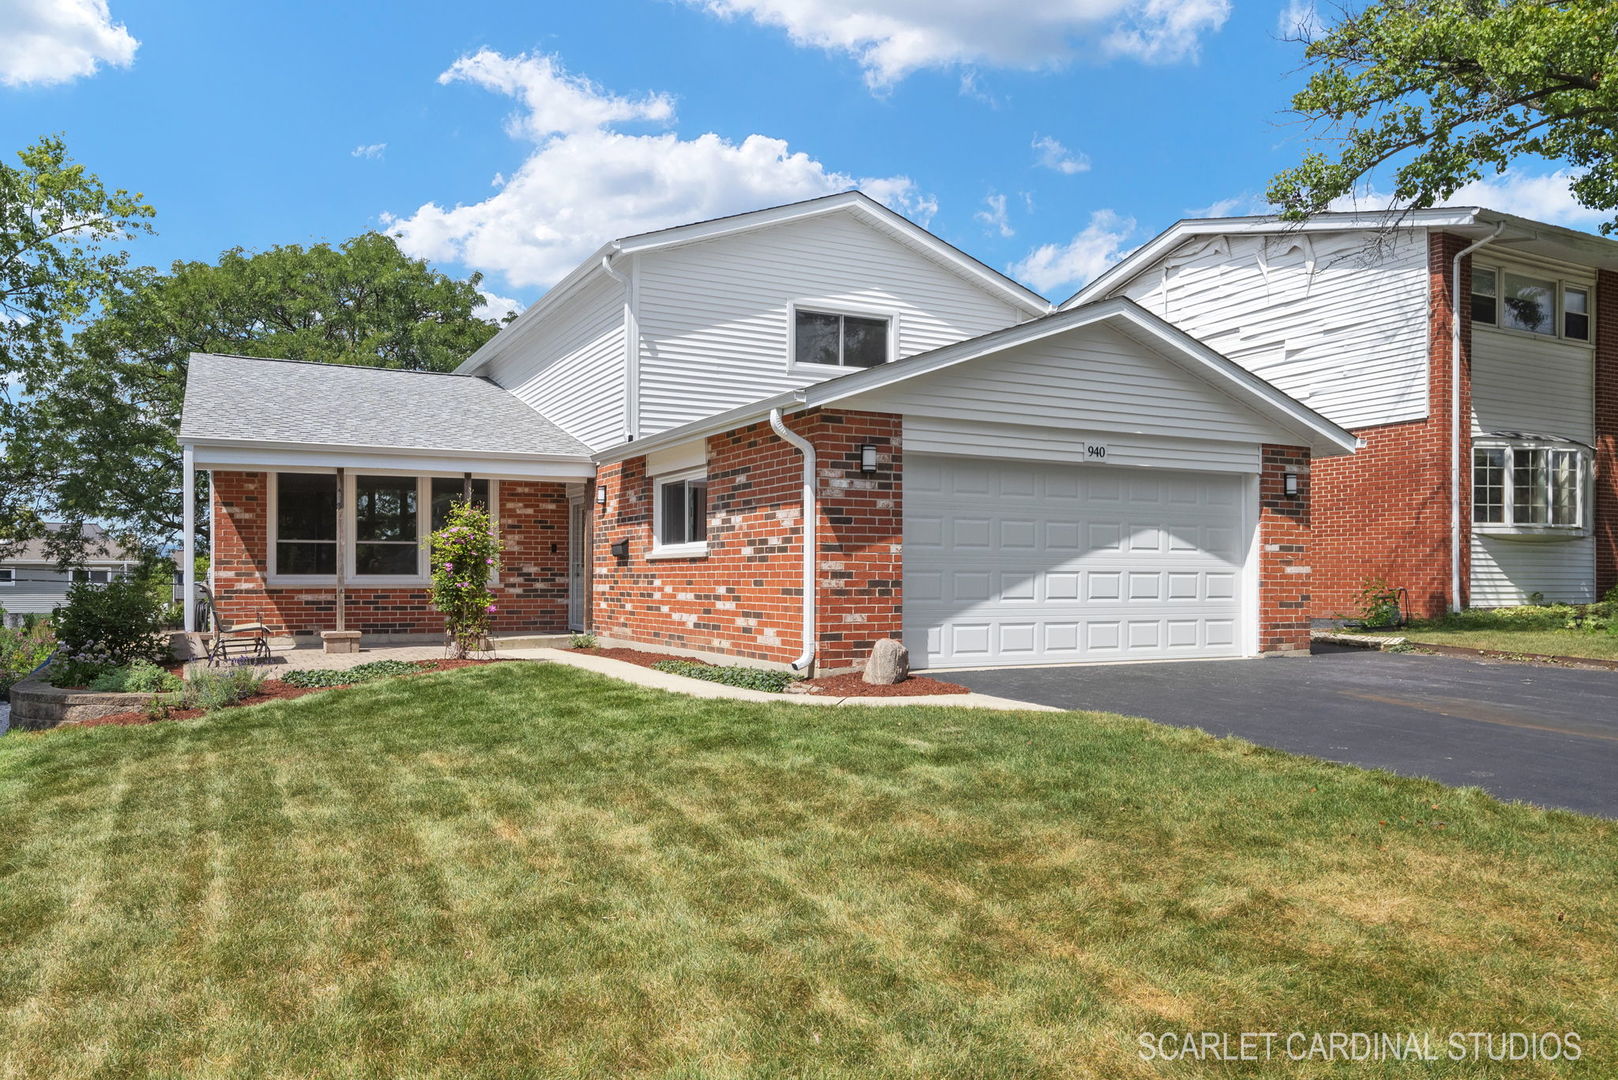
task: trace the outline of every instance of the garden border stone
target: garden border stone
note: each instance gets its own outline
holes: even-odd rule
[[[11,707],[10,727],[15,730],[43,730],[66,724],[82,723],[118,713],[141,710],[155,695],[148,693],[122,692],[97,692],[81,689],[66,689],[53,687],[43,680],[31,677],[14,685],[10,691]]]

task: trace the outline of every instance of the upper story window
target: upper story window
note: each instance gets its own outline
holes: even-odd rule
[[[1473,449],[1473,522],[1482,525],[1559,529],[1580,529],[1584,527],[1585,481],[1588,471],[1588,455],[1578,447],[1513,442],[1496,445],[1478,445]]]
[[[891,320],[887,318],[798,309],[795,313],[794,363],[853,368],[868,368],[887,362],[890,358],[890,338]]]
[[[15,584],[15,570],[11,568],[0,568],[0,586],[11,586]]]
[[[1475,265],[1472,272],[1471,313],[1474,324],[1490,325],[1537,335],[1576,341],[1590,341],[1590,293],[1587,287],[1546,276]]]

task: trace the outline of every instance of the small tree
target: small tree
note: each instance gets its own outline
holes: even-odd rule
[[[498,607],[490,590],[490,581],[499,571],[502,546],[497,534],[497,525],[486,511],[473,504],[458,501],[450,507],[444,528],[433,533],[429,539],[432,567],[432,598],[435,607],[445,615],[447,633],[459,659],[483,647]]]

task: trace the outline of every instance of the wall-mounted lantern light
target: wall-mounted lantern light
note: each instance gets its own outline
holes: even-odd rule
[[[628,557],[629,551],[629,544],[628,540],[620,540],[612,543],[610,549],[612,557],[619,559],[624,559]]]
[[[607,494],[604,487],[598,486],[595,490],[595,501],[598,506],[605,506],[607,499]]]
[[[877,469],[877,447],[873,444],[863,444],[860,449],[860,472],[865,473],[874,473]]]
[[[1287,472],[1284,476],[1284,492],[1287,497],[1297,497],[1299,494],[1299,478],[1297,473],[1291,472]]]

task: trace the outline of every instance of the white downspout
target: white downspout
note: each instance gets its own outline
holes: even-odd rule
[[[630,274],[626,276],[614,268],[612,261],[621,253],[616,249],[601,258],[601,269],[613,280],[624,287],[623,320],[625,343],[624,366],[624,417],[623,434],[626,442],[638,438],[639,418],[639,381],[640,335],[638,317],[638,284],[636,279],[634,257],[631,256]]]
[[[802,616],[803,653],[789,666],[795,671],[802,671],[813,661],[817,651],[816,620],[816,526],[818,515],[816,492],[816,455],[812,444],[785,426],[779,407],[770,410],[769,419],[772,429],[780,438],[800,451],[803,463],[802,491],[803,543],[802,587],[803,591]]]
[[[1462,542],[1461,484],[1465,475],[1461,439],[1462,424],[1461,409],[1462,398],[1461,387],[1462,371],[1461,350],[1462,297],[1460,292],[1462,259],[1496,239],[1505,228],[1505,221],[1498,223],[1492,233],[1463,249],[1454,256],[1452,267],[1451,298],[1451,332],[1450,353],[1451,375],[1451,438],[1452,460],[1451,495],[1451,589],[1450,612],[1461,611],[1462,582],[1461,578]]]

